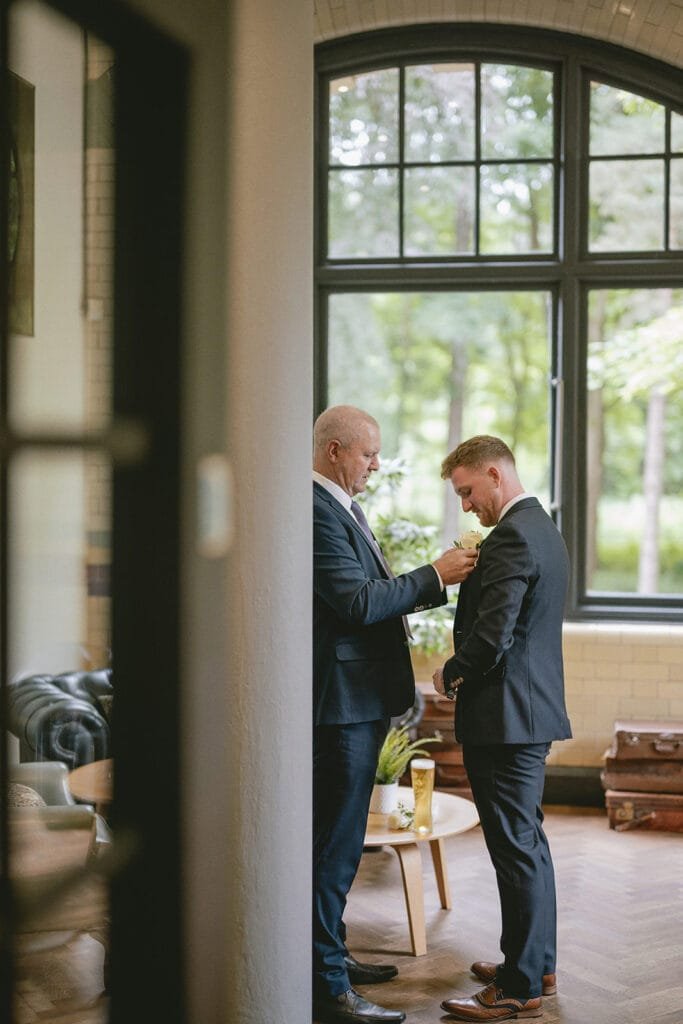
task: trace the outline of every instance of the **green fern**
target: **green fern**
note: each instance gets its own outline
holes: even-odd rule
[[[439,737],[421,739],[411,742],[407,727],[398,728],[393,727],[388,732],[380,751],[375,778],[376,783],[385,784],[397,781],[404,773],[410,760],[414,757],[429,754],[426,750],[422,749],[424,744],[439,742]]]

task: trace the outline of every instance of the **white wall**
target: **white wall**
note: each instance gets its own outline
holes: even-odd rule
[[[280,1024],[301,1024],[310,1018],[310,859],[311,579],[310,486],[312,403],[312,154],[313,12],[311,0],[235,0],[229,5],[208,0],[136,0],[134,6],[190,47],[191,61],[186,319],[185,419],[183,425],[185,471],[183,768],[190,1011],[187,1019],[205,1024],[258,1024],[273,1018]],[[198,458],[211,451],[227,452],[234,469],[236,540],[228,558],[209,561],[196,554],[195,470]]]
[[[81,32],[36,3],[21,3],[13,6],[11,69],[35,86],[35,334],[11,338],[10,389],[13,425],[23,430],[38,430],[50,426],[73,427],[81,424],[84,404],[82,297],[82,160],[83,49]],[[58,671],[79,666],[84,638],[84,473],[82,460],[72,456],[31,456],[14,463],[11,471],[10,570],[10,675],[35,671]]]
[[[230,734],[243,784],[231,790],[233,820],[240,825],[242,858],[235,860],[229,882],[232,899],[244,901],[229,947],[228,971],[242,983],[230,988],[227,1019],[259,1024],[275,1014],[280,1024],[300,1024],[309,1019],[311,860],[310,792],[311,764],[311,633],[312,611],[311,455],[313,354],[312,331],[312,11],[310,3],[241,0],[233,5],[235,14],[230,60],[230,145],[228,285],[229,393],[231,433],[239,501],[231,610],[235,681],[235,713]],[[244,985],[259,977],[259,1005],[244,1006]]]
[[[23,429],[38,429],[50,426],[81,427],[84,407],[82,292],[83,288],[83,40],[81,30],[36,3],[22,2],[12,7],[10,68],[35,87],[35,328],[33,337],[21,336],[12,341],[11,405],[13,422]]]

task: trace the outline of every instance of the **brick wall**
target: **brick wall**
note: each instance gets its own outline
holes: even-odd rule
[[[683,0],[315,0],[315,40],[319,42],[344,35],[416,23],[457,22],[507,23],[513,25],[526,25],[582,34],[637,50],[679,66],[683,65]]]
[[[113,53],[93,36],[87,38],[87,117],[85,163],[86,171],[85,196],[85,389],[85,407],[88,427],[92,430],[104,430],[110,421],[112,394],[114,211],[114,183],[115,153],[111,143],[113,111],[110,102],[110,84],[107,77],[113,63]],[[111,642],[109,573],[111,558],[111,476],[108,461],[95,452],[86,456],[86,575],[87,587],[85,657],[88,667],[102,667],[109,664]]]
[[[567,704],[574,732],[573,740],[556,744],[551,752],[550,764],[584,766],[597,766],[611,741],[614,720],[623,718],[668,719],[683,720],[683,627],[659,625],[565,623],[564,644]]]

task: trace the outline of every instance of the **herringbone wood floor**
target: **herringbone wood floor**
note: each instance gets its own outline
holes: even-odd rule
[[[554,858],[558,893],[558,995],[544,999],[544,1024],[683,1024],[683,835],[657,832],[613,832],[601,812],[550,810],[546,817],[546,828]],[[429,857],[423,857],[428,948],[426,957],[411,957],[398,860],[390,849],[364,854],[346,913],[349,949],[361,960],[398,964],[400,976],[388,984],[361,989],[366,998],[408,1012],[407,1024],[429,1024],[451,1020],[440,1011],[440,1001],[455,994],[470,995],[482,986],[469,974],[469,964],[476,959],[497,959],[500,922],[496,883],[480,829],[446,840],[453,910],[441,910]]]

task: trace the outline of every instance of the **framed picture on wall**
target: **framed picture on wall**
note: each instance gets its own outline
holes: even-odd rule
[[[9,72],[9,123],[8,127],[10,151],[8,247],[9,263],[9,329],[11,333],[29,335],[34,334],[34,201],[35,145],[35,87],[14,73]]]

